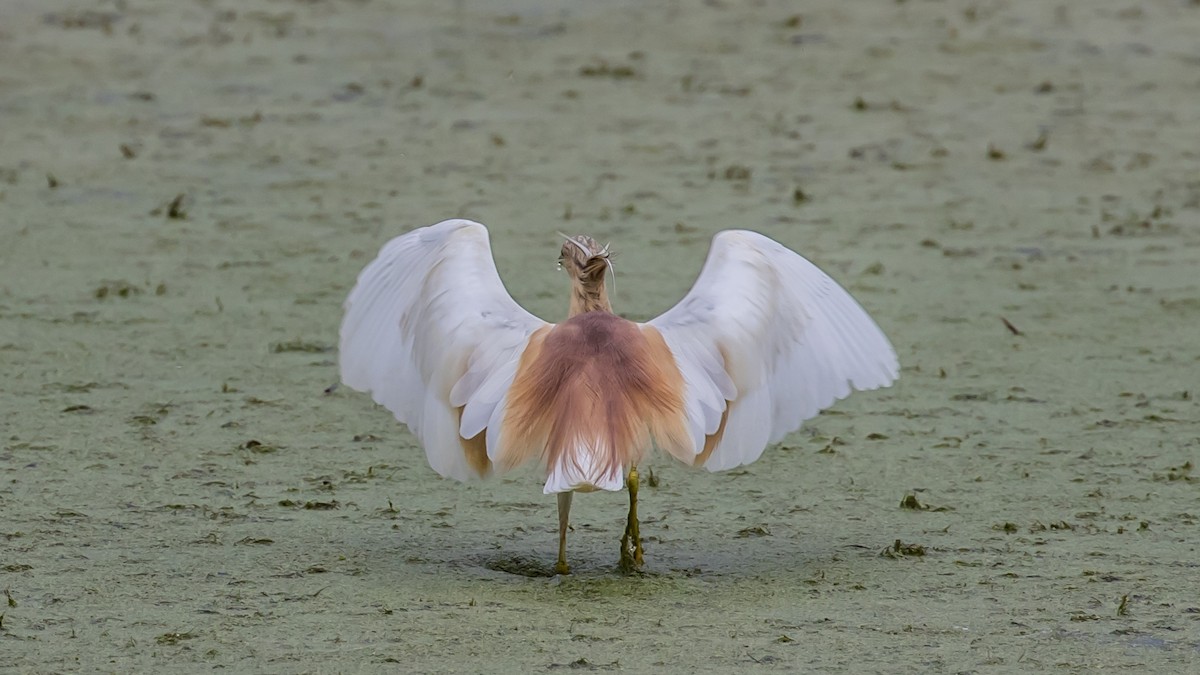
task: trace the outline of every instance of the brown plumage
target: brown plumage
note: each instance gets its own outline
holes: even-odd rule
[[[522,356],[509,395],[507,413],[504,420],[505,435],[498,453],[498,462],[505,470],[541,453],[549,473],[563,461],[581,471],[590,460],[576,456],[577,449],[591,447],[599,463],[598,474],[620,484],[626,468],[638,464],[650,449],[652,439],[660,448],[689,463],[693,454],[684,416],[682,376],[660,334],[650,326],[640,330],[637,325],[602,309],[575,315],[559,325],[536,332]]]

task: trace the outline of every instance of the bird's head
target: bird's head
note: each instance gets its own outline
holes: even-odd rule
[[[561,269],[565,269],[571,281],[572,290],[569,314],[571,316],[595,310],[612,311],[605,284],[605,270],[613,270],[608,245],[601,246],[592,238],[584,235],[568,236],[559,234],[565,238],[558,261]]]
[[[565,239],[558,262],[561,268],[565,269],[574,281],[587,286],[603,284],[605,271],[612,267],[608,245],[601,246],[591,237],[584,235],[570,236],[562,235]]]

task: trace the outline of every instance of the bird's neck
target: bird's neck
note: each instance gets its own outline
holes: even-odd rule
[[[569,317],[593,311],[603,311],[612,313],[612,308],[602,274],[593,279],[585,281],[573,281],[569,309]]]

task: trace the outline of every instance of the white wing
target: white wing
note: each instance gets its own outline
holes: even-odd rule
[[[483,225],[467,220],[449,220],[393,238],[363,271],[347,299],[340,334],[340,365],[342,381],[352,388],[371,393],[375,401],[389,409],[420,440],[432,468],[444,476],[462,480],[481,475],[466,459],[460,437],[470,439],[491,425],[498,434],[506,394],[530,334],[546,323],[520,307],[505,290],[491,254],[487,230]],[[457,409],[464,406],[460,420]]]
[[[890,385],[898,377],[899,363],[890,342],[863,309],[845,290],[809,261],[759,233],[732,229],[715,235],[707,260],[692,289],[675,307],[647,323],[661,331],[685,379],[685,409],[698,456],[704,449],[706,436],[717,433],[728,405],[725,429],[703,465],[713,472],[756,461],[768,444],[776,442],[853,389],[868,390]]]

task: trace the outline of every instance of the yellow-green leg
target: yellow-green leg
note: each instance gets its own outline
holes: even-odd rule
[[[559,543],[558,558],[555,567],[555,573],[562,575],[570,574],[570,569],[566,559],[566,543],[567,531],[569,523],[569,513],[572,500],[573,492],[558,492],[559,536]]]
[[[626,529],[621,541],[619,568],[624,572],[631,572],[642,566],[644,560],[637,513],[637,498],[639,478],[636,466],[632,466],[627,479],[627,486],[630,497],[630,505]]]

